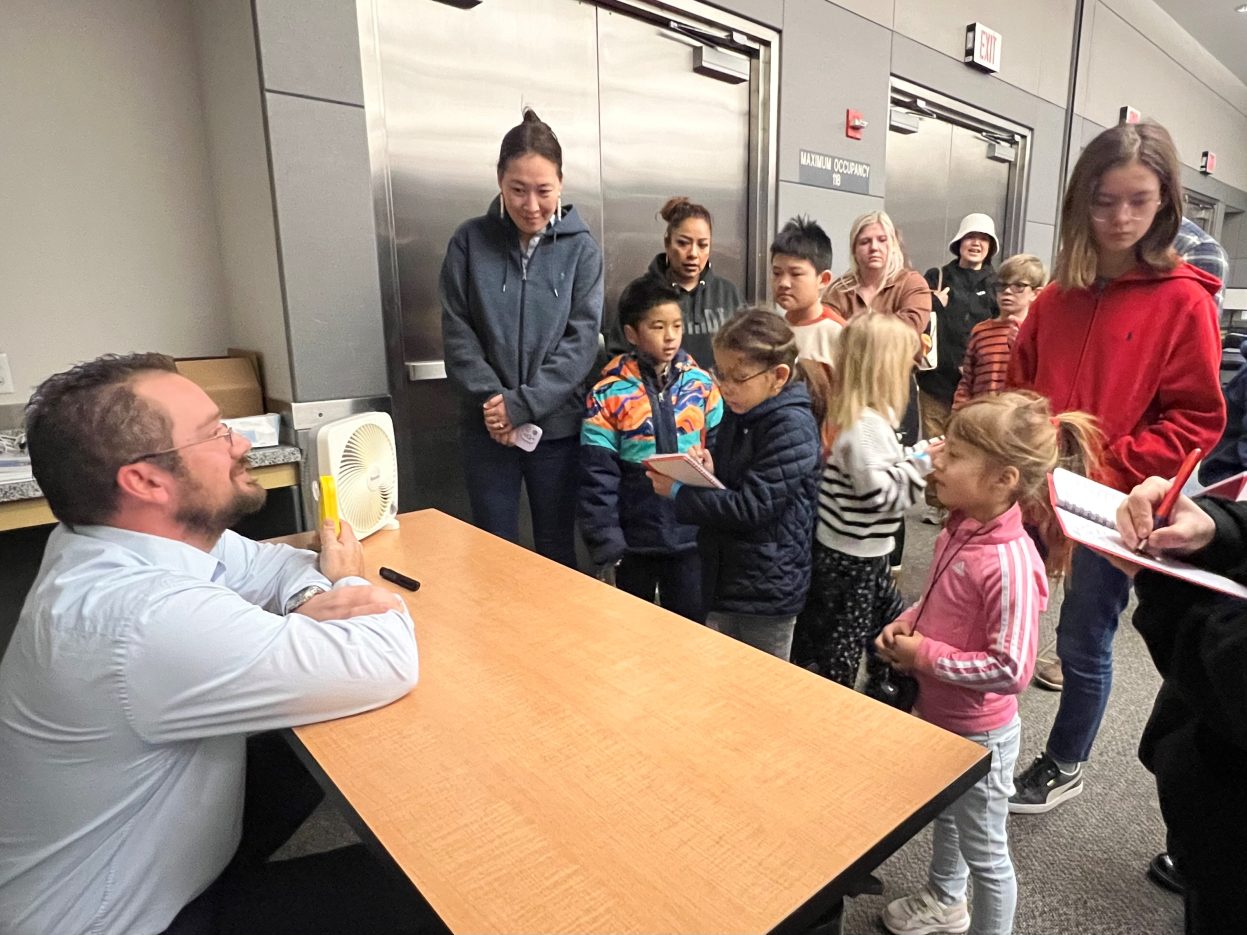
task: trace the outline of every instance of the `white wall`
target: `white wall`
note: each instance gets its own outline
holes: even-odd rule
[[[250,0],[194,0],[194,16],[209,160],[221,248],[226,305],[234,345],[262,354],[266,393],[270,399],[293,401],[290,355],[282,295],[260,83]]]
[[[1096,123],[1110,127],[1116,123],[1119,107],[1128,103],[1167,127],[1174,137],[1183,163],[1198,170],[1203,149],[1218,153],[1217,178],[1240,190],[1247,190],[1247,87],[1189,36],[1166,13],[1149,0],[1097,0],[1091,12],[1089,51],[1080,69],[1080,83],[1075,105],[1076,113]]]
[[[108,351],[158,350],[181,356],[222,353],[230,340],[209,170],[189,0],[5,0],[0,8],[0,241],[0,350],[9,355],[17,393],[0,395],[0,404],[24,402],[32,386],[51,373]]]

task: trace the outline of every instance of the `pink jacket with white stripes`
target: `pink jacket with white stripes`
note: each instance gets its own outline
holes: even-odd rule
[[[923,599],[902,614],[902,619],[916,620],[915,632],[922,634],[913,675],[920,681],[915,712],[924,719],[960,735],[973,734],[1001,727],[1012,720],[1017,710],[1016,696],[1030,681],[1036,660],[1039,616],[1047,604],[1048,588],[1044,567],[1033,542],[1023,528],[1021,510],[1016,504],[1002,515],[984,524],[954,511],[938,539]]]

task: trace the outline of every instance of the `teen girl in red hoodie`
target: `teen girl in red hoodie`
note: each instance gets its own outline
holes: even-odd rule
[[[1064,201],[1054,280],[1036,299],[1018,337],[1010,367],[1009,383],[1047,396],[1055,412],[1082,410],[1095,416],[1106,438],[1103,465],[1096,479],[1126,493],[1148,476],[1172,477],[1191,448],[1210,450],[1224,429],[1225,411],[1218,376],[1220,345],[1215,295],[1221,284],[1216,278],[1180,260],[1171,247],[1182,217],[1183,196],[1178,159],[1170,134],[1158,124],[1124,124],[1102,133],[1087,146],[1074,168]],[[1064,672],[1064,689],[1045,751],[1018,777],[1011,812],[1041,813],[1082,792],[1081,765],[1088,757],[1112,688],[1112,640],[1129,596],[1130,580],[1098,555],[1076,548],[1058,626],[1057,652]]]

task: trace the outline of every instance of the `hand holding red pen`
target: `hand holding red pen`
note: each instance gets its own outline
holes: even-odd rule
[[[1183,484],[1177,477],[1172,481],[1152,476],[1136,487],[1121,504],[1117,512],[1116,523],[1125,545],[1137,552],[1148,546],[1153,553],[1184,555],[1194,552],[1208,544],[1215,530],[1213,520],[1192,501],[1180,495]],[[1162,514],[1168,522],[1162,527],[1159,522]]]
[[[1202,448],[1195,448],[1185,458],[1171,486],[1156,511],[1153,524],[1153,528],[1159,529],[1167,525],[1174,509],[1185,486],[1202,455]]]

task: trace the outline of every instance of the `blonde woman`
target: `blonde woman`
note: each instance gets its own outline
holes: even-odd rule
[[[869,311],[892,315],[909,324],[916,334],[924,332],[931,316],[931,292],[922,276],[907,265],[902,246],[892,220],[885,212],[878,211],[861,215],[854,222],[850,231],[851,256],[849,270],[828,287],[825,301],[847,321]]]
[[[911,373],[919,343],[913,329],[898,316],[870,313],[857,315],[841,333],[835,352],[835,390],[829,400],[825,426],[834,437],[819,487],[811,590],[794,632],[793,661],[841,684],[852,687],[864,647],[904,608],[888,565],[896,534],[903,526],[903,511],[921,497],[932,462],[929,451],[906,452],[895,437],[899,414],[904,412],[910,395]]]

